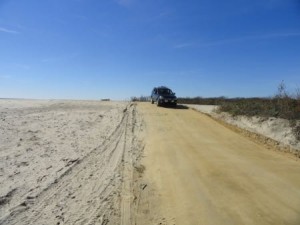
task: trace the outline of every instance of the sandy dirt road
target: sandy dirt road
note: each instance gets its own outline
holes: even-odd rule
[[[269,224],[300,224],[300,162],[281,153],[269,150],[238,134],[221,125],[207,116],[189,109],[176,109],[157,107],[148,103],[142,103],[138,105],[138,110],[145,120],[147,133],[146,145],[142,162],[145,166],[144,179],[148,186],[141,195],[140,203],[136,219],[136,224],[174,224],[179,225],[190,224],[221,225],[246,224],[260,225]]]

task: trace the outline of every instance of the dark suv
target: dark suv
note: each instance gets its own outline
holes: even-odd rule
[[[152,105],[155,101],[157,105],[157,106],[166,105],[178,106],[177,105],[177,97],[175,96],[175,92],[174,94],[171,89],[170,89],[166,87],[162,86],[160,87],[156,87],[152,90],[151,97],[151,101]]]

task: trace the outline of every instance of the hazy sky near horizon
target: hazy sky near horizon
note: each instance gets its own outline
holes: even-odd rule
[[[24,1],[12,0],[0,0],[0,98],[29,98],[98,99],[102,98],[125,99],[132,96],[149,95],[153,87],[159,85],[169,86],[180,96],[201,96],[205,97],[218,96],[234,97],[269,96],[274,94],[279,83],[283,80],[290,91],[300,87],[300,0],[123,0],[28,0]]]

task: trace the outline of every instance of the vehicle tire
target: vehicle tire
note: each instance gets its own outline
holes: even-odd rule
[[[157,99],[156,103],[158,108],[159,107],[161,106],[161,105],[158,99]]]
[[[151,100],[151,104],[154,104],[154,102],[152,98]]]

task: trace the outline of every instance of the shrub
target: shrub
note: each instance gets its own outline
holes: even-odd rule
[[[297,93],[295,96],[289,95],[283,82],[282,81],[278,87],[278,92],[274,97],[270,98],[239,98],[231,99],[223,101],[220,105],[220,111],[228,112],[233,115],[260,116],[263,117],[273,117],[282,118],[290,120],[300,120],[300,99]]]
[[[227,98],[223,97],[210,98],[196,97],[192,98],[188,97],[179,97],[178,99],[178,103],[181,104],[192,104],[209,105],[218,105]]]
[[[146,96],[142,96],[138,97],[131,97],[131,101],[136,102],[137,101],[141,102],[145,102],[150,101],[150,98]]]

